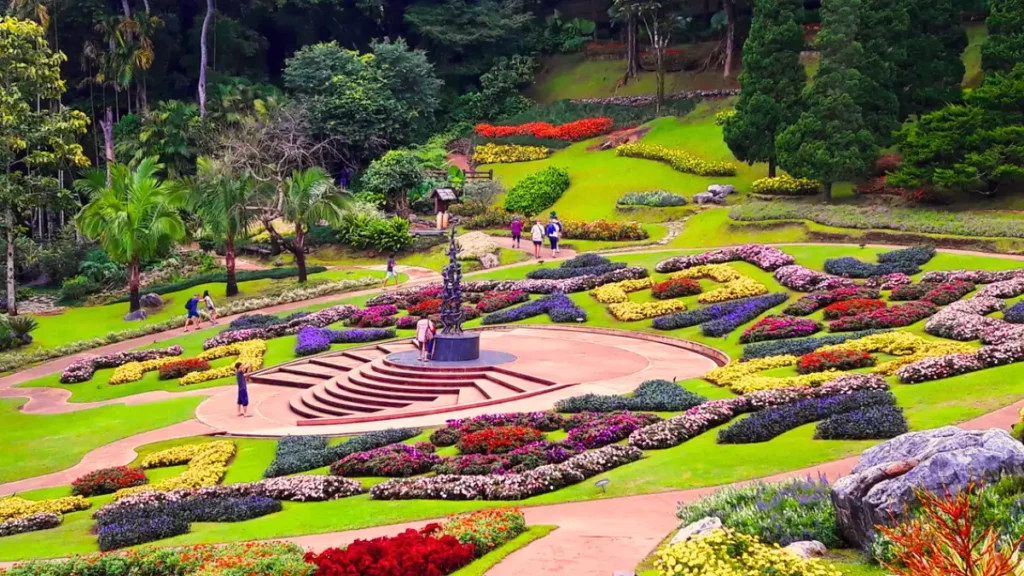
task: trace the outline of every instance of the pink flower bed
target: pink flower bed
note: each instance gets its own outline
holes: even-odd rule
[[[267,340],[287,335],[297,334],[304,327],[326,327],[349,317],[360,309],[351,305],[341,305],[323,309],[303,317],[295,319],[286,323],[269,326],[265,328],[258,328],[234,330],[228,330],[206,340],[203,345],[204,350],[235,343],[256,339]]]
[[[907,303],[852,316],[844,317],[829,323],[829,330],[833,332],[890,328],[908,326],[935,314],[939,309],[931,303],[920,301],[913,301]]]
[[[1020,277],[1024,277],[1024,269],[1014,269],[1002,271],[972,270],[933,271],[925,273],[921,278],[921,282],[948,282],[956,280],[971,282],[977,284],[987,284],[1005,281]]]
[[[1007,323],[1000,319],[985,316],[1001,309],[1006,305],[1004,301],[997,298],[977,296],[971,299],[958,301],[944,308],[934,315],[925,325],[925,331],[930,334],[944,338],[962,341],[968,341],[980,339],[985,332],[1002,327]]]
[[[996,346],[986,346],[971,354],[953,354],[928,358],[910,364],[899,369],[896,374],[902,383],[910,384],[940,379],[998,366],[1024,361],[1024,340]]]
[[[907,274],[901,273],[894,273],[882,276],[875,276],[868,278],[864,281],[863,286],[871,288],[876,288],[882,290],[891,290],[899,286],[911,284],[912,280]]]
[[[992,283],[979,290],[978,296],[982,296],[1000,298],[1013,298],[1024,294],[1024,277],[1016,277],[1011,279]]]
[[[774,278],[785,287],[800,292],[808,292],[827,291],[845,287],[851,287],[856,284],[853,280],[820,272],[798,265],[789,265],[782,267],[775,271]]]
[[[766,271],[773,271],[787,265],[793,264],[794,258],[777,248],[760,244],[748,244],[742,246],[719,249],[695,255],[682,256],[670,258],[659,263],[656,267],[656,271],[662,273],[673,272],[701,265],[723,263],[740,260],[754,265]]]
[[[174,356],[179,356],[184,352],[181,346],[175,345],[168,348],[125,352],[110,355],[90,357],[76,361],[67,367],[61,375],[60,382],[66,384],[86,382],[92,378],[96,370],[107,368],[115,368],[131,362],[139,362]]]
[[[769,316],[760,320],[749,328],[741,335],[740,342],[745,344],[755,342],[809,336],[821,330],[823,326],[818,322],[813,320],[788,316]]]

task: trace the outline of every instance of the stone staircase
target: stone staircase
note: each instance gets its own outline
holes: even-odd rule
[[[492,405],[557,390],[566,386],[500,366],[471,367],[413,366],[396,363],[388,359],[388,355],[415,349],[412,343],[406,341],[388,343],[308,358],[255,373],[249,379],[253,383],[300,388],[290,399],[290,410],[302,418],[298,425],[316,425],[356,423],[418,416]]]

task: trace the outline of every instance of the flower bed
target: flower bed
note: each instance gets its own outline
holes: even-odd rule
[[[702,289],[699,283],[693,279],[685,278],[671,278],[671,279],[655,284],[651,288],[653,297],[660,300],[672,299],[700,294]]]
[[[40,513],[38,514],[12,519],[0,522],[0,537],[10,536],[12,535],[55,528],[61,525],[63,519],[61,515],[54,513]]]
[[[895,437],[909,432],[909,426],[901,408],[888,405],[866,407],[862,409],[835,415],[818,423],[815,433],[814,438],[825,440],[853,440],[886,439]]]
[[[656,271],[662,273],[675,272],[697,266],[712,264],[718,264],[741,260],[756,266],[766,271],[773,271],[785,266],[793,264],[794,258],[777,248],[760,244],[748,244],[740,246],[713,250],[699,254],[675,257],[659,262],[656,267]]]
[[[921,265],[928,263],[937,254],[934,246],[915,246],[907,248],[888,251],[878,255],[877,259],[879,263],[891,263],[906,262]]]
[[[168,363],[175,361],[164,357],[140,362],[130,362],[117,367],[112,374],[108,383],[111,385],[119,385],[137,381],[142,379],[147,371],[158,370]]]
[[[552,153],[549,148],[538,146],[504,145],[489,143],[477,146],[473,152],[473,163],[478,164],[509,163],[524,162],[540,160],[548,157]]]
[[[266,342],[262,340],[251,340],[209,349],[199,354],[198,358],[206,361],[226,357],[237,356],[237,361],[247,365],[253,370],[257,370],[262,367],[265,353],[267,349]],[[184,386],[234,376],[235,370],[233,364],[200,372],[192,372],[179,379],[179,384]]]
[[[286,476],[327,466],[355,452],[365,451],[407,440],[418,435],[420,431],[407,428],[387,429],[357,436],[335,446],[328,446],[328,438],[321,436],[285,436],[278,441],[274,459],[262,475],[267,478]]]
[[[632,446],[613,444],[574,456],[562,463],[542,466],[519,474],[476,476],[443,475],[389,480],[374,486],[371,490],[371,498],[379,500],[428,499],[459,500],[519,500],[554,491],[581,482],[586,479],[640,459],[642,451]]]
[[[692,279],[709,278],[717,282],[724,282],[723,286],[709,292],[703,293],[698,297],[698,302],[705,303],[715,303],[742,298],[747,298],[765,294],[769,291],[765,285],[739,273],[735,268],[724,264],[712,264],[708,265],[700,265],[677,272],[671,278],[687,278]]]
[[[414,305],[410,305],[407,309],[409,316],[428,317],[433,314],[437,314],[440,310],[442,303],[441,299],[428,299]]]
[[[762,296],[734,301],[710,306],[690,312],[685,312],[657,318],[651,325],[655,328],[661,330],[672,330],[700,324],[702,334],[709,337],[719,337],[727,335],[740,326],[747,323],[774,307],[783,303],[790,297],[786,293],[775,293]]]
[[[563,262],[558,268],[539,268],[532,270],[527,274],[527,278],[534,279],[562,280],[576,277],[589,276],[600,276],[606,273],[627,268],[625,263],[614,263],[604,257],[591,254],[585,254]]]
[[[706,397],[690,392],[675,382],[664,380],[650,380],[642,383],[634,392],[632,396],[588,394],[567,398],[556,402],[555,409],[559,412],[573,413],[590,412],[638,411],[683,411],[706,401]]]
[[[956,281],[956,280],[980,284],[988,284],[1006,281],[1020,277],[1024,277],[1024,268],[998,271],[980,270],[968,270],[934,271],[927,272],[921,277],[921,282],[931,282],[936,283]]]
[[[477,556],[481,556],[501,546],[526,531],[526,524],[525,517],[519,509],[511,508],[501,508],[497,509],[482,510],[449,518],[441,528],[441,533],[455,537],[459,542],[475,546]]]
[[[637,222],[609,222],[602,219],[591,222],[576,220],[568,220],[562,221],[563,228],[562,233],[562,238],[569,239],[607,241],[634,241],[645,240],[649,238],[649,232]]]
[[[823,351],[815,352],[802,356],[797,364],[797,372],[801,374],[828,371],[844,371],[874,366],[877,361],[867,352],[852,350],[841,350],[839,351]]]
[[[431,453],[424,453],[411,446],[403,444],[393,444],[388,446],[351,454],[341,459],[330,467],[330,474],[336,476],[357,477],[362,476],[385,477],[408,477],[426,473],[436,464],[440,462],[440,458]]]
[[[162,364],[159,368],[159,380],[166,380],[180,378],[188,373],[210,370],[210,365],[208,361],[201,359],[195,358],[191,359],[172,360]]]
[[[328,328],[306,327],[299,331],[294,351],[295,355],[301,357],[328,351],[332,344],[364,343],[388,339],[396,337],[395,328],[373,328],[342,330],[333,330]]]
[[[834,345],[876,334],[884,333],[884,331],[872,330],[797,339],[756,343],[745,346],[741,361],[748,361],[753,359],[784,355],[801,356],[815,351],[822,347]]]
[[[740,343],[750,343],[763,341],[802,337],[814,334],[822,329],[821,323],[812,320],[787,316],[769,316],[760,320],[744,331],[740,338]]]
[[[115,368],[131,362],[141,362],[181,355],[183,351],[181,346],[175,345],[167,348],[125,352],[109,355],[85,358],[74,362],[67,367],[61,375],[60,382],[64,384],[78,383],[90,380],[98,369]]]
[[[475,126],[475,131],[480,137],[492,139],[519,136],[530,136],[541,139],[572,141],[572,142],[589,139],[610,132],[613,126],[613,119],[605,117],[600,118],[588,118],[559,125],[555,125],[545,122],[532,122],[515,126],[498,126],[487,124],[479,124]]]
[[[776,270],[774,274],[775,280],[788,289],[800,292],[814,292],[829,291],[841,288],[854,286],[853,280],[819,272],[799,265],[787,265]]]
[[[759,391],[739,397],[706,402],[688,410],[683,414],[635,431],[629,436],[629,445],[643,449],[662,449],[676,446],[715,427],[725,423],[742,414],[807,398],[820,398],[840,395],[862,390],[887,390],[888,386],[884,379],[876,375],[852,374],[841,376],[816,388],[798,386],[781,389]]]
[[[525,426],[502,426],[498,427],[491,427],[462,435],[456,444],[461,454],[503,454],[530,444],[543,440],[544,436],[540,430]]]
[[[590,293],[598,302],[608,304],[625,302],[629,301],[628,294],[650,288],[655,284],[652,278],[645,278],[638,280],[630,280],[604,285],[593,290]]]
[[[914,262],[904,261],[898,261],[876,264],[869,264],[852,257],[828,258],[824,264],[824,272],[847,278],[865,278],[896,273],[911,275],[917,274],[920,270],[920,266]]]
[[[737,173],[735,166],[730,163],[704,160],[682,150],[668,148],[660,145],[635,142],[622,145],[616,148],[616,156],[647,159],[666,163],[676,170],[701,176],[733,176]]]
[[[653,414],[624,411],[605,414],[599,413],[582,413],[574,415],[567,421],[566,428],[569,432],[568,441],[581,444],[590,449],[603,447],[626,439],[632,432],[649,425],[662,421],[661,417]]]
[[[873,329],[894,328],[908,326],[933,315],[939,310],[936,306],[930,303],[922,301],[913,301],[908,303],[874,311],[838,319],[829,323],[829,330],[833,332]]]
[[[123,488],[138,486],[146,484],[148,480],[144,472],[139,468],[124,466],[118,466],[94,471],[86,474],[72,482],[72,495],[89,497],[113,493]]]
[[[972,283],[956,280],[951,282],[935,283],[925,283],[902,285],[894,288],[890,296],[890,300],[901,301],[923,300],[939,306],[943,306],[955,302],[974,290],[976,286]]]
[[[992,283],[984,287],[978,292],[978,296],[1002,298],[1005,299],[1018,297],[1024,294],[1024,277],[1017,277],[1011,279]]]
[[[356,540],[344,548],[329,548],[320,553],[307,552],[305,561],[315,566],[315,576],[349,576],[363,574],[378,576],[391,576],[422,575],[439,576],[452,573],[473,561],[478,554],[473,543],[462,543],[454,536],[442,533],[440,525],[430,524],[419,531],[410,529],[396,536],[382,537],[366,540]]]
[[[340,305],[323,309],[305,316],[295,318],[285,323],[273,325],[263,328],[258,328],[226,331],[204,341],[203,347],[205,350],[255,339],[267,340],[287,335],[297,334],[302,328],[310,326],[317,327],[325,327],[343,320],[349,317],[360,309],[351,305]]]
[[[529,301],[529,295],[525,292],[521,290],[515,290],[506,292],[498,291],[486,292],[480,302],[476,304],[477,310],[481,313],[490,313],[507,308],[511,306]]]
[[[394,305],[380,305],[371,307],[353,312],[349,317],[344,320],[344,326],[362,328],[381,328],[395,325],[397,321],[394,316],[397,314],[398,310]]]
[[[444,447],[455,445],[463,435],[498,427],[517,426],[530,428],[546,432],[551,432],[561,429],[565,422],[563,417],[554,412],[542,412],[508,413],[487,414],[463,419],[448,420],[445,427],[436,429],[431,435],[430,442],[436,446]]]
[[[866,288],[873,288],[881,290],[892,290],[899,286],[906,285],[912,283],[912,279],[908,275],[901,273],[896,273],[887,275],[870,277],[863,282],[862,286]]]
[[[742,444],[766,442],[800,426],[838,415],[867,407],[884,405],[895,406],[896,397],[888,390],[865,390],[830,397],[805,399],[759,411],[719,431],[717,441],[721,444]]]
[[[570,442],[557,442],[539,441],[516,449],[504,454],[472,454],[445,458],[433,468],[435,473],[441,475],[451,474],[458,475],[497,475],[521,473],[544,465],[561,463],[576,455],[585,451],[585,447],[581,444]]]
[[[585,322],[588,314],[563,293],[557,292],[536,300],[531,301],[516,307],[498,311],[484,316],[481,324],[489,325],[515,322],[544,314],[548,315],[551,321],[556,323]]]
[[[899,369],[896,373],[901,382],[910,384],[939,379],[967,373],[997,366],[1024,361],[1024,341],[1019,341],[987,346],[970,353],[957,353],[921,359],[911,364],[906,365]]]
[[[179,446],[151,454],[142,459],[140,466],[145,469],[182,465],[188,465],[187,469],[179,475],[161,480],[151,484],[120,489],[114,493],[114,501],[135,494],[152,491],[161,492],[182,489],[193,489],[217,485],[223,480],[228,464],[235,455],[236,447],[234,442],[224,440],[205,443]]]
[[[39,501],[29,500],[16,496],[0,498],[0,522],[35,516],[41,514],[65,514],[78,511],[85,510],[91,507],[91,502],[80,496],[65,497]]]
[[[687,200],[684,196],[663,190],[653,190],[655,191],[634,192],[630,192],[617,199],[617,206],[671,207],[682,206],[687,205]]]
[[[569,174],[565,169],[552,166],[538,171],[523,178],[506,194],[504,201],[504,209],[508,212],[516,214],[523,214],[529,217],[539,213],[555,204],[568,188],[570,184]]]
[[[493,280],[481,281],[471,281],[463,283],[463,291],[467,293],[478,293],[490,291],[506,291],[519,290],[534,294],[552,294],[556,292],[573,293],[590,290],[608,283],[619,282],[625,280],[646,278],[650,273],[643,267],[630,267],[622,268],[611,266],[615,269],[599,274],[585,274],[564,279]]]
[[[627,322],[637,321],[654,318],[686,310],[687,307],[685,303],[679,300],[663,300],[665,301],[639,303],[635,302],[621,302],[608,305],[608,310],[614,318],[620,321]]]
[[[1024,324],[1024,301],[1021,301],[1006,309],[1003,313],[1003,319],[1007,322],[1018,324]]]
[[[795,178],[788,175],[784,175],[776,177],[768,177],[755,180],[752,184],[751,191],[756,194],[773,195],[798,196],[808,196],[817,194],[821,186],[820,182],[811,179],[799,178]]]
[[[841,572],[829,568],[814,559],[805,559],[775,547],[762,544],[756,537],[744,535],[730,530],[717,530],[705,537],[668,545],[656,551],[654,564],[657,576],[675,576],[683,574],[718,575],[745,574],[774,574],[792,576],[841,576]]]
[[[803,296],[785,308],[782,313],[793,316],[806,316],[822,308],[827,307],[835,303],[855,299],[879,299],[879,292],[875,289],[850,286],[818,293],[814,293]]]
[[[944,338],[961,341],[967,341],[981,339],[983,334],[988,333],[1004,324],[999,319],[986,317],[986,315],[1003,309],[1005,305],[1004,300],[988,297],[977,296],[970,299],[956,302],[939,311],[925,324],[925,332]]]
[[[884,301],[876,299],[861,299],[857,298],[833,303],[824,308],[823,313],[824,318],[830,320],[838,319],[842,317],[853,316],[877,310],[884,309],[886,305]]]

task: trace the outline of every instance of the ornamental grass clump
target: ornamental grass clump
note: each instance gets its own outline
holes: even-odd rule
[[[716,517],[722,520],[723,526],[734,531],[756,537],[764,543],[785,546],[796,541],[817,540],[831,549],[842,545],[830,496],[830,484],[825,476],[815,479],[808,477],[769,483],[759,482],[737,488],[724,488],[690,504],[684,504],[679,507],[677,515],[683,525],[708,517]]]

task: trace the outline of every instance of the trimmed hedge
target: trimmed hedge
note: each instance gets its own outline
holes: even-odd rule
[[[617,200],[617,205],[622,206],[670,207],[684,206],[688,203],[686,198],[682,195],[662,190],[652,190],[654,191],[630,192],[625,194]]]
[[[353,453],[374,449],[407,440],[418,435],[418,431],[408,428],[390,429],[364,434],[337,445],[327,446],[328,438],[320,436],[285,436],[279,441],[273,462],[262,475],[267,478],[282,476],[308,471],[327,466]]]
[[[183,290],[206,283],[227,283],[227,274],[223,271],[216,271],[202,274],[176,282],[144,288],[142,292],[147,294],[152,293],[162,295]],[[298,276],[298,269],[294,267],[283,267],[264,270],[242,271],[236,271],[236,282],[241,282],[265,279],[284,279]],[[327,271],[325,266],[309,266],[306,270],[310,275]],[[130,301],[130,295],[124,295],[111,303],[121,303]]]
[[[677,412],[686,410],[707,401],[705,397],[687,390],[675,382],[664,380],[650,380],[642,383],[634,392],[633,396],[587,394],[568,398],[558,401],[555,406],[555,411],[568,413],[597,412],[603,413],[626,410],[633,411],[654,411]]]
[[[507,212],[521,213],[527,216],[533,216],[554,205],[570,185],[569,174],[567,170],[556,167],[549,167],[532,174],[519,181],[508,193],[505,198],[504,207]]]
[[[893,438],[909,431],[908,423],[901,408],[890,405],[868,407],[847,413],[833,416],[819,423],[816,428],[815,439],[832,440],[852,440],[885,439]]]

